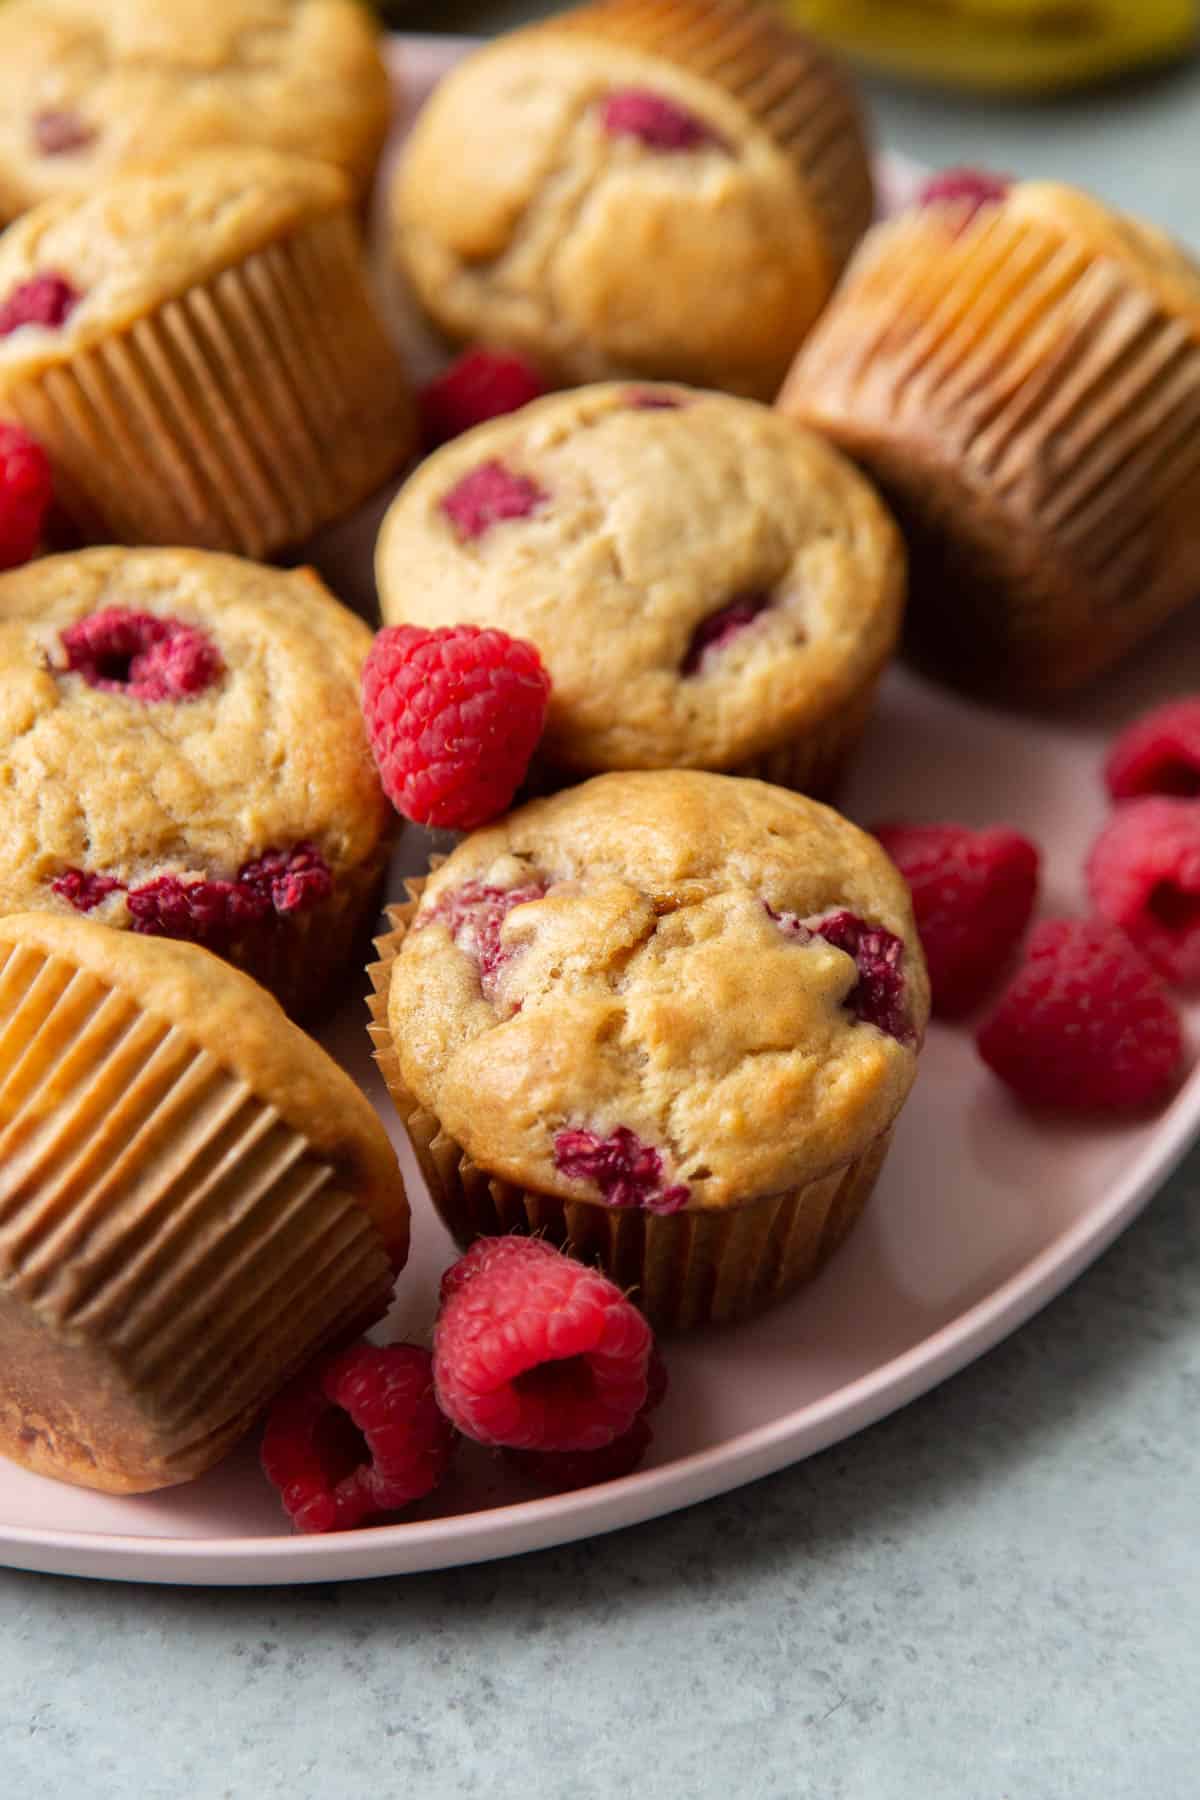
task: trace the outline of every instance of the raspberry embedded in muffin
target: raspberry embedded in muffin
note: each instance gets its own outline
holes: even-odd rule
[[[695,630],[681,666],[683,675],[693,675],[701,672],[710,653],[720,649],[750,626],[771,603],[769,594],[749,593],[738,597],[702,620]]]
[[[780,912],[764,901],[765,910],[783,932],[805,944],[818,937],[854,959],[859,978],[845,998],[845,1006],[862,1022],[872,1024],[901,1043],[912,1044],[915,1034],[905,1001],[904,948],[902,940],[884,927],[870,925],[851,912],[843,909],[822,918],[804,920],[792,913]]]
[[[518,907],[540,900],[547,893],[549,882],[539,878],[506,889],[477,882],[469,882],[443,896],[435,909],[422,916],[419,922],[422,928],[438,921],[445,925],[456,944],[477,962],[481,989],[487,999],[495,999],[503,968],[515,953],[513,947],[502,942],[503,926],[510,913]]]
[[[78,674],[93,688],[149,703],[193,699],[220,679],[225,667],[218,647],[204,630],[179,620],[118,607],[107,607],[76,622],[61,634],[68,672]]]
[[[65,108],[40,110],[31,120],[31,134],[34,147],[40,155],[52,157],[68,154],[87,148],[95,142],[99,135],[97,127],[73,109]]]
[[[516,475],[497,460],[491,460],[460,479],[441,500],[441,509],[453,524],[461,541],[473,541],[482,537],[498,522],[529,517],[547,497],[536,483],[525,477]]]
[[[671,153],[686,152],[710,146],[727,152],[729,146],[717,131],[683,106],[650,89],[630,88],[612,92],[601,105],[600,116],[603,129],[610,137],[635,139],[652,150]]]
[[[49,329],[61,328],[82,296],[69,280],[57,273],[47,272],[20,283],[0,303],[0,337],[8,336],[23,326],[34,325]]]
[[[641,1207],[652,1213],[667,1215],[685,1208],[690,1198],[690,1188],[684,1183],[665,1184],[663,1154],[653,1146],[644,1143],[626,1127],[621,1126],[604,1136],[579,1126],[556,1133],[553,1146],[555,1167],[569,1178],[594,1184],[606,1204],[614,1208]]]

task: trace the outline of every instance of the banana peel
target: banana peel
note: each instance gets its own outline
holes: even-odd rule
[[[996,93],[1052,93],[1105,80],[1142,66],[1174,59],[1195,44],[1200,23],[1200,0],[779,0],[784,13],[858,62],[903,77]]]

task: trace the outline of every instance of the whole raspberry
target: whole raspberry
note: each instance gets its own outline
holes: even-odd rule
[[[471,1267],[450,1272],[443,1285],[446,1296],[435,1328],[433,1360],[436,1395],[447,1416],[466,1435],[481,1443],[530,1450],[599,1451],[627,1432],[646,1402],[652,1336],[646,1320],[611,1281],[538,1240],[482,1240],[463,1261]]]
[[[569,1178],[596,1185],[605,1204],[615,1208],[639,1207],[652,1214],[667,1215],[684,1209],[691,1196],[686,1184],[664,1184],[663,1156],[657,1149],[644,1143],[629,1129],[621,1125],[603,1138],[588,1129],[575,1128],[558,1131],[554,1140],[554,1166]]]
[[[1163,1099],[1175,1085],[1183,1055],[1183,1036],[1179,1019],[1159,978],[1119,930],[1101,921],[1059,919],[1040,923],[1031,935],[1025,962],[976,1036],[981,1057],[1018,1096],[1030,1104],[1082,1112],[1141,1109]]]
[[[893,823],[874,827],[874,834],[907,881],[912,894],[916,923],[929,970],[935,1014],[955,1018],[973,1009],[994,986],[1007,959],[1028,927],[1037,894],[1040,860],[1038,849],[1025,837],[1004,828],[974,830],[958,825]]]
[[[511,911],[542,898],[547,890],[543,882],[535,881],[510,889],[503,889],[472,881],[445,894],[434,908],[419,918],[416,929],[426,927],[437,921],[444,923],[457,944],[477,960],[481,990],[486,998],[495,999],[502,970],[511,959],[512,953],[502,942],[502,926]]]
[[[547,1493],[566,1492],[622,1478],[634,1472],[644,1459],[654,1437],[647,1416],[663,1402],[669,1382],[666,1366],[656,1346],[652,1351],[648,1371],[647,1401],[629,1429],[609,1445],[599,1450],[566,1452],[507,1449],[504,1454],[511,1467],[525,1480]]]
[[[60,634],[68,672],[80,675],[90,686],[148,704],[194,699],[221,678],[225,665],[217,647],[205,631],[180,620],[112,606],[81,619]]]
[[[312,1366],[279,1397],[269,1415],[260,1451],[264,1473],[280,1491],[282,1502],[296,1529],[304,1533],[329,1532],[371,1523],[426,1496],[441,1481],[453,1452],[456,1435],[434,1400],[430,1354],[408,1343],[380,1348],[364,1342]]]
[[[928,180],[919,191],[916,203],[923,208],[939,205],[953,207],[964,227],[985,207],[1003,203],[1013,185],[1008,178],[983,170],[968,168],[953,168],[941,172]]]
[[[1113,799],[1122,800],[1152,795],[1183,797],[1200,797],[1200,695],[1170,702],[1145,715],[1120,734],[1111,749],[1105,767],[1106,784]]]
[[[514,352],[479,346],[464,351],[442,374],[425,385],[419,396],[424,447],[429,451],[486,421],[514,412],[549,391],[540,374],[526,358]]]
[[[741,634],[772,603],[768,594],[753,592],[739,596],[702,619],[695,629],[681,666],[684,676],[696,675],[705,666],[710,655]]]
[[[464,543],[479,540],[498,523],[530,517],[548,497],[532,479],[515,474],[499,461],[494,459],[486,462],[460,479],[440,500],[440,509],[451,522],[459,539]]]
[[[18,426],[0,422],[0,568],[11,568],[30,560],[38,550],[53,497],[53,481],[49,460],[41,447]]]
[[[31,278],[15,287],[0,304],[0,337],[6,336],[23,326],[34,325],[48,329],[57,329],[62,325],[78,303],[81,296],[66,278],[56,273],[46,273]]]
[[[600,115],[603,129],[609,136],[634,138],[654,150],[665,152],[687,152],[708,145],[724,149],[725,142],[714,129],[682,106],[649,89],[631,88],[613,92],[603,102]]]
[[[469,830],[505,811],[524,778],[543,729],[551,683],[535,647],[498,631],[466,625],[430,631],[413,626],[390,627],[379,633],[365,663],[362,680],[363,707],[370,743],[385,791],[401,813],[418,824]]]
[[[1192,987],[1200,983],[1200,800],[1150,797],[1122,804],[1094,844],[1087,863],[1087,885],[1096,912],[1123,931],[1158,972],[1173,985]]]

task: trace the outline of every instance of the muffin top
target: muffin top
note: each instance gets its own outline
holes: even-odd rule
[[[0,216],[10,217],[53,195],[81,191],[120,166],[218,145],[262,145],[311,156],[343,167],[359,188],[368,181],[390,116],[389,86],[369,12],[353,0],[6,0],[0,11]]]
[[[0,820],[0,911],[87,912],[102,923],[155,928],[147,910],[184,880],[232,882],[268,895],[278,910],[291,911],[323,899],[337,877],[374,857],[391,818],[370,758],[359,707],[357,682],[371,633],[307,571],[286,572],[201,551],[101,549],[43,559],[0,578],[0,776],[6,800]]]
[[[613,773],[525,807],[463,842],[429,880],[393,967],[387,1000],[388,1026],[405,1084],[482,1167],[504,1178],[562,1197],[644,1205],[648,1210],[717,1209],[796,1187],[849,1163],[892,1123],[914,1079],[918,1045],[928,1017],[928,983],[905,884],[878,844],[827,807],[765,784],[697,771]]]
[[[129,996],[140,1007],[174,1026],[245,1083],[259,1099],[276,1108],[284,1122],[306,1139],[316,1155],[332,1163],[343,1186],[373,1218],[398,1267],[408,1252],[409,1208],[395,1156],[378,1116],[354,1083],[311,1038],[291,1023],[276,1002],[256,983],[200,947],[114,932],[86,920],[33,912],[0,918],[0,967],[8,960],[9,946],[26,947],[60,958]]]
[[[264,149],[202,151],[173,165],[122,172],[81,196],[66,195],[33,209],[0,236],[0,384],[15,383],[136,322],[147,313],[314,218],[345,207],[350,194],[344,177],[330,166]]]
[[[453,338],[499,340],[530,352],[565,380],[588,381],[616,375],[665,376],[769,399],[831,289],[842,259],[829,241],[795,158],[733,93],[661,56],[652,56],[610,40],[562,29],[569,20],[513,34],[470,56],[440,84],[416,123],[394,178],[389,202],[399,261],[439,327]]]
[[[757,403],[689,390],[605,385],[545,399],[463,436],[427,460],[401,491],[385,519],[377,550],[377,576],[385,619],[431,627],[467,622],[499,628],[536,644],[554,680],[544,749],[552,760],[572,769],[735,766],[828,716],[877,672],[893,648],[900,622],[905,571],[899,535],[864,479],[830,446]]]

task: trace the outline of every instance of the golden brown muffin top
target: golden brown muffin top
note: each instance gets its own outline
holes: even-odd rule
[[[1150,287],[1164,309],[1183,317],[1200,333],[1200,264],[1164,231],[1106,205],[1089,194],[1058,182],[1017,182],[1004,201],[1004,211],[1011,219],[1035,221],[1060,232],[1073,243],[1081,244],[1093,255],[1111,258]]]
[[[0,818],[0,912],[73,910],[61,882],[72,871],[134,888],[166,874],[229,880],[262,855],[312,844],[336,877],[373,858],[391,817],[372,764],[360,713],[357,684],[371,633],[307,571],[286,572],[219,555],[189,550],[106,548],[42,559],[0,578],[0,780],[6,800]],[[97,899],[84,889],[93,918],[116,926],[130,922],[125,893],[114,885]]]
[[[718,1209],[797,1187],[849,1163],[892,1123],[911,1086],[928,1011],[928,985],[906,885],[876,842],[825,806],[765,784],[698,772],[611,773],[524,808],[464,841],[430,879],[392,969],[386,1018],[405,1084],[482,1167],[506,1179],[569,1199],[598,1199],[597,1184],[575,1173],[596,1143],[652,1153],[641,1174],[649,1207]],[[857,958],[819,934],[854,941],[846,915],[871,928]]]
[[[346,1188],[375,1222],[398,1265],[407,1253],[409,1208],[395,1156],[378,1116],[354,1083],[311,1038],[290,1022],[274,999],[251,979],[197,946],[115,932],[91,921],[32,912],[0,918],[0,945],[28,946],[67,961],[174,1026],[245,1083],[259,1099],[275,1107],[286,1124],[306,1139],[316,1155],[332,1162]]]
[[[733,767],[831,715],[881,668],[897,639],[904,587],[904,559],[898,533],[863,477],[823,441],[756,403],[696,391],[613,384],[551,397],[465,435],[427,460],[401,491],[384,521],[375,558],[384,619],[432,627],[468,622],[499,628],[536,644],[554,680],[545,747],[553,760],[579,770],[676,766]],[[472,536],[469,529],[498,481],[525,515],[499,518]]]
[[[10,217],[57,193],[81,191],[121,166],[222,145],[260,145],[314,157],[341,166],[359,188],[368,181],[389,119],[390,91],[376,30],[365,7],[352,0],[6,0],[0,11],[0,216]]]
[[[344,176],[328,165],[259,149],[204,151],[173,165],[125,171],[83,195],[54,198],[23,216],[0,236],[0,309],[15,303],[30,283],[57,278],[70,288],[65,316],[59,323],[24,322],[0,336],[0,388],[24,380],[123,328],[311,220],[346,207],[349,193]]]

